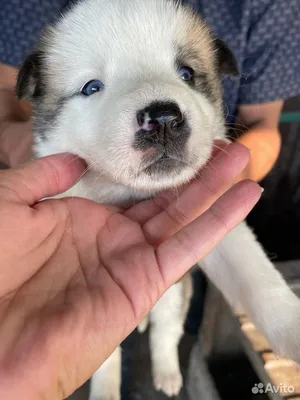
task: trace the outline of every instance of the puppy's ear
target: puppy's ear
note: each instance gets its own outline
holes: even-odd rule
[[[239,76],[240,74],[238,67],[237,62],[233,53],[231,50],[224,41],[216,37],[214,41],[217,55],[217,60],[219,71],[220,74],[236,76]]]
[[[42,80],[41,76],[42,60],[42,52],[36,51],[27,57],[24,62],[20,69],[17,80],[16,92],[18,97],[21,99],[31,100],[36,97],[40,96],[42,93]]]

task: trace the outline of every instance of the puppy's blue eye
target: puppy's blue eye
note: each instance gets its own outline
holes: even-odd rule
[[[85,96],[89,96],[93,94],[102,90],[103,90],[104,86],[104,85],[101,81],[97,80],[91,80],[85,84],[81,90],[81,93],[85,95]]]
[[[189,67],[181,67],[179,70],[179,75],[182,80],[187,81],[192,81],[194,77],[194,71]]]

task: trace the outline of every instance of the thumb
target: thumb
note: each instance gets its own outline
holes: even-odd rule
[[[72,154],[59,154],[38,159],[27,163],[17,168],[4,171],[0,173],[0,182],[1,192],[5,194],[5,198],[24,203],[31,206],[38,202],[45,197],[51,197],[64,192],[73,186],[81,177],[85,170],[86,166],[83,160]]]

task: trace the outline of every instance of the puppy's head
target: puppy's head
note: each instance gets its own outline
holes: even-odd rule
[[[65,152],[75,153],[85,159],[92,170],[96,171],[107,181],[121,184],[138,191],[156,191],[177,185],[189,180],[208,159],[211,153],[214,138],[224,133],[221,82],[221,74],[237,74],[237,69],[233,55],[224,43],[215,38],[199,16],[175,0],[84,0],[65,13],[56,24],[48,28],[33,54],[27,58],[19,73],[17,89],[19,97],[29,99],[33,106],[35,127],[36,149],[40,156],[52,153]]]

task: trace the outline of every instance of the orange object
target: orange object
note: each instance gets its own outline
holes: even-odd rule
[[[242,173],[239,180],[246,179],[250,179],[259,182],[272,170],[279,156],[281,147],[281,140],[280,133],[275,129],[257,128],[249,131],[239,138],[238,141],[251,150],[251,157],[250,162],[246,168]]]

